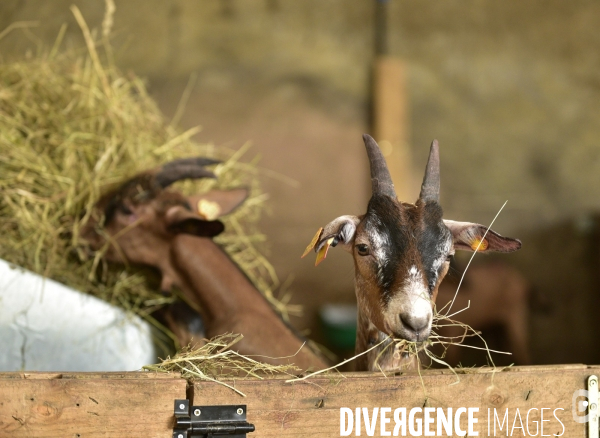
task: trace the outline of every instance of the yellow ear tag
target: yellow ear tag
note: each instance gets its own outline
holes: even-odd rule
[[[326,241],[324,246],[321,248],[317,254],[315,265],[316,266],[318,266],[326,257],[329,248],[334,239],[333,237]]]
[[[488,247],[488,241],[485,239],[483,239],[476,238],[472,241],[471,245],[471,249],[474,251],[485,251]]]
[[[215,202],[204,199],[198,201],[197,209],[199,215],[203,217],[203,219],[210,221],[214,220],[218,218],[221,212],[221,208],[219,204]]]
[[[323,227],[319,228],[317,232],[312,239],[310,243],[306,248],[301,258],[303,258],[314,248],[318,241],[322,233],[323,229]]]

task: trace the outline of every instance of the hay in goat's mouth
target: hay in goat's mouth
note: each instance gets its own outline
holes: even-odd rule
[[[255,228],[267,197],[262,193],[257,176],[260,172],[255,159],[244,163],[241,158],[247,151],[247,145],[236,151],[195,142],[191,139],[201,128],[196,127],[183,132],[167,122],[148,92],[144,81],[132,73],[122,74],[112,62],[112,53],[107,37],[96,43],[76,7],[73,11],[83,31],[87,49],[60,50],[64,26],[53,48],[42,54],[10,62],[0,62],[0,258],[136,313],[154,323],[150,313],[175,299],[161,295],[158,285],[150,283],[145,272],[137,268],[105,265],[98,253],[89,255],[89,249],[80,236],[81,228],[101,194],[136,174],[177,158],[193,156],[203,156],[223,160],[213,170],[219,178],[178,183],[177,188],[188,194],[243,186],[250,189],[251,196],[233,215],[223,218],[227,229],[217,240],[285,319],[290,308],[275,298],[273,292],[279,285],[274,269],[257,248],[266,238]]]
[[[394,339],[380,351],[375,362],[375,366],[379,368],[380,372],[386,376],[390,373],[393,374],[404,370],[393,370],[387,373],[378,365],[377,361],[382,355],[387,348],[395,348],[394,354],[399,354],[403,355],[407,362],[416,357],[418,365],[418,370],[424,367],[421,361],[420,353],[424,353],[432,361],[448,368],[456,375],[456,369],[443,360],[447,349],[450,345],[454,345],[483,350],[487,352],[488,359],[493,367],[494,365],[491,353],[510,354],[510,353],[499,351],[489,349],[486,342],[481,335],[481,333],[464,323],[454,320],[443,314],[436,312],[432,324],[432,333],[426,342],[415,342],[404,339]],[[287,380],[286,382],[293,382],[308,379],[322,373],[326,373],[354,360],[360,356],[364,355],[386,343],[391,338],[388,337],[363,352],[328,368],[321,370],[302,376]],[[462,328],[463,332],[461,335],[453,337],[443,337],[435,332],[435,328],[440,328],[445,326],[456,326]],[[479,347],[463,344],[466,338],[477,337],[483,342],[484,347]],[[436,356],[429,348],[435,345],[441,345],[444,350],[440,356]]]
[[[422,357],[419,354],[422,353],[433,362],[443,366],[455,372],[455,368],[448,364],[444,360],[448,347],[453,346],[457,346],[476,349],[485,351],[488,359],[489,365],[495,366],[491,353],[504,354],[511,354],[509,353],[490,349],[481,334],[481,332],[474,329],[469,325],[453,319],[446,315],[437,311],[433,317],[432,330],[431,334],[427,340],[422,342],[415,342],[402,339],[395,339],[385,348],[395,348],[394,354],[400,354],[407,358],[417,357],[419,368],[423,367]],[[457,327],[461,329],[462,333],[456,336],[442,336],[435,331],[445,327]],[[477,338],[481,340],[483,344],[482,348],[464,343],[467,338]],[[432,352],[431,348],[437,345],[441,346],[443,350],[441,354],[437,355]],[[382,356],[383,350],[378,356],[378,358]],[[381,372],[385,374],[381,368]],[[378,365],[376,360],[375,365]]]
[[[219,379],[230,377],[255,377],[260,379],[279,374],[291,375],[301,370],[293,365],[273,365],[258,361],[229,349],[242,339],[244,335],[234,334],[225,334],[206,341],[205,345],[195,349],[183,349],[172,358],[168,357],[157,365],[148,365],[142,368],[149,371],[166,372],[179,372],[185,378],[212,381],[223,385],[233,390],[239,394],[245,396],[242,392]]]

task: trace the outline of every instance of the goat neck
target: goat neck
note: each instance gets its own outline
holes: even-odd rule
[[[293,332],[274,311],[266,300],[247,277],[222,249],[210,239],[180,233],[173,238],[171,246],[171,266],[168,270],[173,276],[170,280],[175,285],[179,286],[188,299],[200,305],[208,338],[225,333],[240,333],[245,336],[235,347],[239,353],[247,356],[260,355],[260,360],[272,364],[293,364],[303,370],[324,368],[328,365],[307,347],[304,340],[297,336]]]

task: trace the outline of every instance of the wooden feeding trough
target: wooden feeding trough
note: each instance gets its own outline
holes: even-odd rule
[[[0,373],[0,437],[30,438],[63,437],[113,437],[117,436],[170,437],[202,436],[184,428],[174,433],[176,400],[189,400],[191,408],[186,405],[181,418],[197,425],[205,406],[229,406],[229,410],[254,427],[248,437],[420,436],[562,436],[572,438],[597,437],[597,377],[600,373],[600,366],[564,365],[502,368],[462,369],[457,376],[448,370],[433,370],[387,377],[379,373],[334,373],[289,383],[285,378],[258,379],[254,378],[227,379],[227,383],[244,393],[245,398],[219,383],[200,381],[190,384],[178,375],[143,372],[121,373]],[[227,436],[246,436],[242,433],[227,435],[227,427],[214,422],[203,425],[204,430],[221,430]],[[449,418],[451,433],[445,430]],[[586,412],[590,421],[584,423]],[[361,414],[357,423],[357,408]],[[403,420],[404,428],[396,420]],[[575,421],[573,411],[580,422]]]

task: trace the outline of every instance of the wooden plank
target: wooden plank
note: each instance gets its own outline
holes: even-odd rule
[[[75,379],[148,379],[172,379],[181,377],[179,373],[164,373],[142,372],[0,372],[0,380],[15,379]]]
[[[386,414],[391,420],[386,431],[393,431],[394,425],[393,413],[396,408],[407,407],[407,414],[414,407],[454,408],[479,408],[474,416],[478,421],[473,428],[481,436],[534,436],[536,424],[540,427],[541,414],[544,414],[544,436],[586,437],[586,425],[575,422],[572,417],[571,405],[574,391],[585,388],[587,376],[600,373],[600,367],[574,366],[517,367],[494,371],[490,369],[473,370],[457,377],[448,371],[424,371],[422,375],[410,374],[388,378],[378,373],[356,373],[315,378],[299,383],[285,383],[285,379],[271,379],[262,381],[254,379],[236,379],[227,381],[248,396],[242,397],[221,385],[209,382],[198,382],[194,384],[193,404],[248,404],[248,421],[257,427],[252,437],[340,437],[340,408],[368,408],[370,419],[374,408],[390,407],[392,414]],[[501,432],[498,423],[493,434],[494,408],[501,422],[507,412],[507,422]],[[461,429],[467,430],[467,413],[460,417]],[[380,421],[378,417],[374,436],[380,436]],[[490,431],[488,435],[488,408],[491,414]],[[363,421],[360,436],[367,436]],[[521,430],[517,410],[525,430]],[[421,413],[414,418],[424,418]],[[436,431],[436,422],[431,431]],[[354,429],[350,436],[356,436]],[[509,424],[512,431],[506,430]]]
[[[209,382],[195,382],[193,389],[193,405],[248,404],[248,420],[257,427],[252,437],[327,437],[340,436],[340,408],[350,408],[355,416],[356,408],[367,408],[369,417],[373,417],[373,408],[389,407],[387,432],[394,431],[393,410],[406,407],[407,414],[413,408],[468,408],[479,408],[474,416],[478,421],[473,428],[481,436],[535,436],[545,408],[544,436],[586,437],[585,426],[572,420],[571,407],[574,390],[585,389],[586,378],[592,374],[600,375],[600,366],[568,365],[468,370],[457,377],[450,372],[437,370],[386,377],[378,373],[332,374],[302,382],[286,383],[284,378],[266,379],[230,379],[229,382],[248,396],[243,398],[224,386]],[[148,373],[0,373],[0,437],[101,437],[124,436],[171,437],[173,421],[173,400],[186,397],[186,381],[176,376]],[[501,431],[493,432],[494,408],[502,421],[506,412],[507,419]],[[467,413],[460,417],[460,429],[467,430]],[[380,435],[380,417],[375,421],[375,437]],[[490,430],[488,435],[488,409],[492,412]],[[360,436],[367,436],[363,419]],[[420,411],[415,418],[422,419],[424,415]],[[355,428],[349,436],[357,436]],[[436,432],[435,421],[432,430]]]
[[[176,375],[137,372],[133,373],[0,373],[0,437],[28,438],[73,437],[168,437],[172,435],[174,399],[186,398],[187,381]]]

